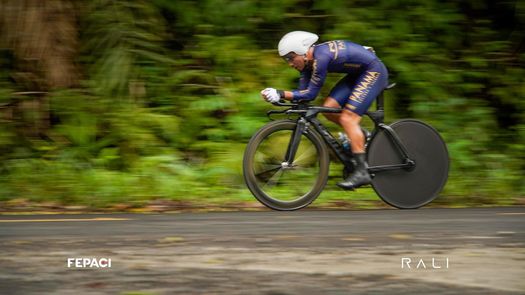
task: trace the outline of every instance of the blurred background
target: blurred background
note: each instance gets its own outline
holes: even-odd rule
[[[241,166],[244,147],[253,133],[268,121],[265,112],[272,107],[260,98],[259,91],[264,88],[294,89],[299,74],[278,57],[276,47],[280,37],[291,30],[305,30],[317,33],[322,41],[344,39],[372,47],[387,66],[397,87],[386,94],[387,122],[410,116],[426,121],[439,130],[447,143],[451,157],[451,170],[448,184],[435,205],[468,206],[525,204],[525,99],[525,52],[525,1],[433,0],[410,1],[288,0],[203,0],[199,1],[169,0],[0,0],[0,207],[6,210],[37,203],[45,207],[76,206],[119,209],[140,208],[153,204],[168,204],[172,206],[237,206],[255,201],[244,185]],[[379,205],[379,200],[370,188],[351,193],[339,190],[332,179],[315,205],[334,207]],[[322,95],[326,95],[340,75],[329,76]],[[333,178],[340,178],[342,167],[333,164],[331,172]]]

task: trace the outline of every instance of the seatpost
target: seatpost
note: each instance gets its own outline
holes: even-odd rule
[[[380,127],[383,124],[384,120],[384,92],[385,90],[393,88],[396,84],[397,83],[393,83],[389,85],[377,96],[376,101],[376,111],[370,112],[365,113],[374,121],[375,125]]]
[[[370,111],[366,112],[366,116],[367,114],[372,120],[376,126],[377,127],[384,123],[384,101],[383,92],[382,92],[377,96],[376,101],[376,111]]]
[[[378,97],[377,99],[376,108],[377,111],[383,111],[384,109],[384,91],[382,91]]]

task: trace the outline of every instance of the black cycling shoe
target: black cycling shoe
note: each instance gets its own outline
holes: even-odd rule
[[[366,156],[364,153],[354,154],[354,158],[356,162],[356,168],[354,172],[348,177],[343,181],[336,184],[342,188],[347,190],[354,189],[361,186],[371,183],[371,177],[368,171],[368,166],[365,160]]]
[[[371,178],[367,170],[356,170],[353,174],[343,181],[336,184],[338,186],[346,190],[351,190],[357,188],[361,186],[366,185],[371,183]]]

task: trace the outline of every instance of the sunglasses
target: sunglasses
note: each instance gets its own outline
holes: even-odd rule
[[[283,59],[287,62],[291,62],[297,55],[297,54],[290,52],[292,53],[289,53],[283,56]]]

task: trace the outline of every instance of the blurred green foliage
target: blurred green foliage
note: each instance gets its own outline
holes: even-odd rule
[[[448,185],[437,203],[458,204],[514,204],[525,195],[523,177],[525,170],[525,85],[524,76],[525,4],[521,1],[412,1],[268,0],[214,0],[188,1],[154,0],[150,1],[112,0],[68,1],[54,1],[73,4],[69,10],[63,5],[60,11],[74,16],[75,59],[77,82],[66,87],[44,82],[45,98],[23,94],[43,89],[14,78],[28,71],[23,65],[24,57],[9,40],[2,40],[0,54],[0,200],[23,198],[38,201],[54,200],[66,204],[87,204],[95,207],[124,202],[142,202],[153,199],[191,200],[205,204],[214,200],[244,201],[252,199],[243,183],[241,164],[244,147],[252,134],[268,121],[264,112],[271,107],[261,100],[258,93],[265,87],[293,89],[299,75],[278,57],[276,45],[281,36],[291,30],[310,30],[320,35],[322,40],[345,39],[373,47],[387,66],[397,87],[387,93],[387,122],[404,117],[414,117],[428,122],[438,129],[447,142],[451,158],[451,171]],[[322,196],[343,199],[369,198],[370,193],[340,193],[330,182]],[[26,9],[27,2],[11,1],[5,5]],[[46,80],[45,65],[35,71],[37,78]],[[331,176],[339,178],[341,167],[334,164]],[[3,18],[3,30],[13,30]],[[322,94],[327,94],[331,85],[327,83]],[[46,5],[37,5],[36,9],[46,9]],[[44,103],[26,104],[36,100]]]

